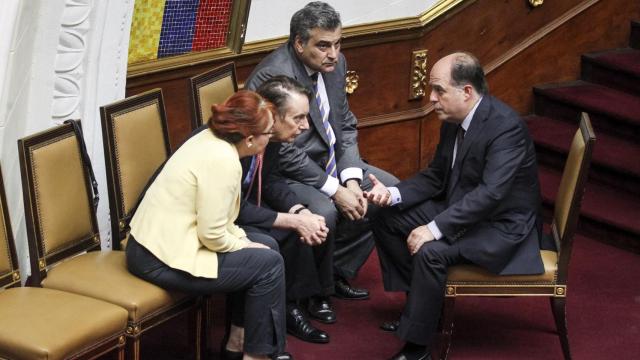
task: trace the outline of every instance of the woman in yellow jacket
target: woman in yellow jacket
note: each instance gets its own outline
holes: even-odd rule
[[[272,105],[253,92],[240,90],[220,105],[214,105],[208,128],[191,137],[171,156],[146,192],[131,221],[131,235],[126,248],[128,269],[136,276],[167,289],[194,294],[232,293],[232,322],[244,326],[244,359],[268,359],[270,355],[278,359],[291,359],[290,355],[284,353],[286,330],[284,319],[285,305],[284,265],[275,240],[264,234],[247,234],[234,224],[240,207],[240,191],[242,170],[239,158],[261,153],[271,137],[275,111]]]

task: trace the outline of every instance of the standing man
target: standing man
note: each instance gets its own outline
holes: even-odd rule
[[[265,100],[275,104],[277,114],[273,128],[273,135],[263,155],[241,160],[243,171],[242,196],[244,200],[236,223],[246,229],[267,233],[278,241],[285,264],[285,276],[287,304],[286,309],[287,332],[305,341],[317,343],[329,343],[329,336],[326,332],[314,327],[307,317],[305,310],[317,317],[321,317],[327,322],[335,321],[335,313],[316,308],[308,299],[315,296],[329,296],[333,291],[333,276],[331,256],[332,244],[327,238],[328,230],[323,217],[312,213],[289,187],[279,170],[279,149],[283,143],[290,143],[305,130],[309,129],[308,117],[311,92],[295,80],[285,76],[275,76],[262,83],[257,91]],[[242,348],[237,344],[229,344],[228,350],[235,351]],[[307,309],[301,307],[308,304]]]
[[[297,137],[293,145],[284,145],[281,150],[281,168],[283,175],[289,178],[291,188],[313,213],[323,216],[329,229],[329,239],[333,238],[335,248],[333,252],[335,279],[335,296],[348,299],[366,299],[369,295],[368,291],[351,287],[345,278],[354,278],[374,247],[368,219],[377,211],[377,207],[368,205],[362,190],[373,186],[366,175],[373,174],[383,182],[393,184],[398,181],[395,177],[362,161],[359,154],[357,138],[357,120],[349,108],[345,90],[346,61],[340,50],[342,31],[340,16],[330,5],[322,2],[311,2],[291,17],[289,40],[262,61],[249,77],[245,85],[249,89],[255,89],[266,80],[277,75],[284,75],[294,78],[314,93],[310,106],[310,130]],[[318,308],[333,312],[328,297],[320,297],[313,300]]]
[[[539,217],[540,195],[535,150],[526,126],[515,111],[489,94],[482,67],[473,55],[466,53],[454,53],[443,58],[434,65],[430,73],[431,101],[442,124],[440,138],[434,159],[427,169],[389,189],[372,177],[375,187],[365,195],[377,205],[394,205],[382,213],[374,227],[386,291],[407,291],[407,299],[396,334],[407,343],[391,360],[430,359],[431,342],[437,327],[443,300],[448,266],[464,263],[472,263],[497,274],[538,274],[544,271],[540,253],[540,226]]]

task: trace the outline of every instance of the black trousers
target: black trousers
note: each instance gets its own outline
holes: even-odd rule
[[[331,251],[332,247],[332,239],[328,239],[323,244],[315,246],[306,245],[299,239],[299,235],[294,231],[273,228],[269,230],[245,225],[239,225],[248,233],[260,232],[271,236],[278,242],[285,266],[286,297],[288,301],[294,301],[304,299],[314,295],[327,296],[333,293],[334,289]]]
[[[245,339],[244,344],[244,353],[267,355],[284,352],[286,339],[285,308],[284,263],[281,256],[277,251],[277,243],[265,234],[247,234],[252,241],[263,243],[273,249],[262,249],[248,248],[228,253],[218,253],[218,277],[214,279],[194,276],[186,272],[169,267],[131,237],[126,246],[127,267],[131,273],[147,281],[169,290],[198,295],[208,295],[216,293],[230,293],[231,301],[232,322],[244,326]]]
[[[441,313],[448,267],[457,264],[469,262],[461,256],[457,243],[450,244],[445,238],[425,243],[414,256],[410,255],[406,241],[412,230],[431,221],[443,208],[443,204],[432,201],[428,201],[411,208],[401,211],[394,207],[384,209],[376,220],[373,229],[376,236],[376,244],[381,265],[385,290],[390,291],[403,291],[408,292],[407,300],[400,321],[400,326],[395,335],[406,341],[431,346]]]
[[[308,204],[309,209],[314,213],[323,216],[329,231],[329,240],[333,245],[332,254],[333,270],[336,275],[347,278],[355,278],[359,270],[364,264],[375,246],[372,232],[370,219],[374,218],[380,209],[376,206],[370,204],[364,219],[357,221],[351,221],[341,215],[331,198],[312,186],[293,181],[289,182],[291,188],[303,203]],[[373,174],[387,186],[395,185],[399,180],[385,171],[370,165],[364,165],[364,177],[361,187],[368,191],[372,186],[367,174]]]

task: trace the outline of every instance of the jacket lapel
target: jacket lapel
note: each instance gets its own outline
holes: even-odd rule
[[[293,59],[294,64],[295,78],[312,92],[312,97],[310,104],[309,115],[316,131],[327,145],[329,145],[329,139],[324,129],[320,112],[316,99],[312,80],[307,73],[303,63],[298,58],[294,50],[291,45],[288,45],[288,50],[290,53],[291,59]],[[326,93],[330,93],[328,89]]]

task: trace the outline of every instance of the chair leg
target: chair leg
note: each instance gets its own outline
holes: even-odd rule
[[[453,317],[455,302],[455,297],[445,297],[442,310],[441,321],[441,340],[439,358],[441,360],[446,360],[450,349],[452,335],[454,330]]]
[[[209,358],[214,353],[213,334],[213,305],[211,296],[205,296],[202,300],[202,310],[201,315],[202,329],[200,343],[202,348],[201,351],[203,358]]]
[[[204,359],[206,352],[206,347],[203,343],[204,337],[203,333],[205,332],[204,323],[202,317],[203,312],[204,308],[201,301],[199,301],[199,304],[193,309],[189,311],[188,338],[189,342],[193,344],[194,348],[194,356],[196,360]]]
[[[567,324],[566,317],[566,297],[550,297],[551,306],[555,321],[557,330],[560,340],[565,360],[570,360],[571,356],[568,338]]]
[[[126,345],[125,356],[127,360],[139,360],[140,358],[140,337],[138,336],[133,336],[126,339]]]

